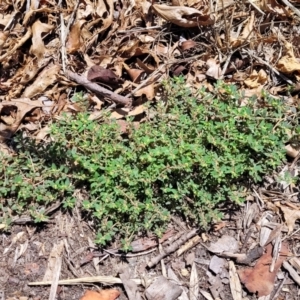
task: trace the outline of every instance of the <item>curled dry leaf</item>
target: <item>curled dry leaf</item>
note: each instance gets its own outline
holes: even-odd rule
[[[142,18],[146,24],[147,28],[149,26],[151,26],[151,14],[149,14],[149,10],[151,6],[151,3],[149,1],[145,0],[136,0],[136,6],[140,13]]]
[[[206,73],[206,75],[215,79],[220,79],[220,78],[222,75],[221,69],[219,64],[213,59],[209,59],[206,63],[208,67],[208,69]]]
[[[96,82],[100,82],[104,83],[108,85],[116,85],[121,84],[125,81],[124,80],[118,77],[112,70],[104,68],[100,66],[96,65],[94,65],[94,66],[90,68],[87,74],[87,79],[90,81]]]
[[[182,6],[170,6],[162,4],[154,4],[152,6],[154,10],[159,16],[167,21],[182,27],[188,28],[191,27],[196,27],[200,25],[210,25],[215,23],[210,14],[203,15],[199,10],[193,8]]]
[[[4,141],[16,132],[26,114],[31,111],[38,107],[43,107],[44,105],[41,100],[31,101],[30,99],[26,98],[21,98],[23,99],[17,99],[9,101],[1,102],[0,105],[0,111],[2,112],[3,109],[8,109],[10,110],[12,114],[12,118],[8,119],[10,120],[10,124],[4,124],[2,121],[0,124],[0,141]],[[14,110],[11,110],[12,106],[15,110],[16,108],[16,113],[14,113]]]
[[[124,63],[123,65],[125,69],[129,75],[132,81],[136,83],[136,82],[140,82],[142,77],[147,73],[143,70],[130,68],[127,64]]]
[[[290,74],[296,71],[299,72],[300,72],[300,64],[299,60],[295,57],[292,44],[288,42],[285,42],[286,54],[278,61],[277,65],[277,69],[283,73],[288,74]]]
[[[81,21],[77,21],[71,28],[66,45],[67,52],[69,53],[73,53],[79,50],[82,44],[81,35],[81,31],[82,25],[87,21],[83,20],[79,20]]]
[[[252,35],[253,30],[255,21],[255,16],[254,11],[252,11],[248,21],[244,27],[244,28],[240,36],[236,38],[235,38],[231,36],[230,37],[231,46],[235,48],[238,47],[247,41],[249,41]]]
[[[94,27],[93,26],[97,23],[102,22],[102,25],[100,30],[98,30],[98,34],[103,32],[109,28],[113,22],[114,2],[113,0],[100,0],[95,2],[97,3],[95,4],[91,3],[91,6],[96,8],[96,12],[99,17],[98,19],[97,19],[93,22],[89,23],[88,28]]]
[[[154,83],[152,83],[140,89],[134,93],[134,96],[138,97],[144,95],[145,95],[148,100],[152,100],[155,96],[155,88]]]
[[[275,279],[278,271],[286,257],[288,253],[288,247],[287,243],[282,243],[280,254],[274,266],[274,271],[270,273],[270,266],[272,262],[272,249],[273,247],[270,243],[266,248],[266,253],[263,254],[257,262],[254,268],[249,268],[238,271],[239,276],[241,281],[245,286],[249,292],[254,293],[258,293],[259,297],[268,295],[272,292],[274,285]]]
[[[285,206],[285,205],[278,204],[277,206],[279,206],[284,216],[284,218],[288,228],[288,234],[290,234],[294,229],[295,224],[296,220],[300,219],[300,210],[299,210]]]
[[[252,74],[243,82],[248,86],[246,87],[252,88],[256,88],[267,83],[268,79],[268,77],[266,73],[262,68],[257,74],[257,71],[255,70],[253,70]]]
[[[46,50],[42,36],[43,33],[47,33],[53,30],[54,26],[44,23],[43,23],[38,20],[32,25],[32,45],[30,49],[30,53],[36,56],[38,60],[42,59],[46,51]]]
[[[197,45],[195,41],[191,40],[185,40],[187,41],[183,41],[180,45],[181,50],[184,51],[194,48]]]

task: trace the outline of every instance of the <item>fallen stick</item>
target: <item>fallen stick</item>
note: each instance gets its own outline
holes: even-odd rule
[[[151,261],[146,265],[150,268],[154,267],[157,264],[165,257],[177,250],[180,246],[198,234],[198,229],[194,229],[176,241],[170,246],[165,249],[162,249],[162,252],[157,256],[151,259]]]
[[[71,279],[60,280],[58,281],[58,285],[72,285],[76,284],[93,283],[97,282],[106,285],[118,284],[122,284],[122,280],[119,278],[111,276],[95,276],[91,277],[86,277]],[[51,285],[53,281],[42,281],[38,282],[31,282],[27,284],[31,286],[38,285]],[[139,279],[130,279],[133,280],[136,284],[141,285],[142,283],[143,282]]]
[[[110,99],[117,104],[126,105],[131,105],[132,100],[130,99],[132,98],[125,97],[121,95],[115,93],[107,89],[102,87],[96,83],[90,81],[86,78],[71,71],[66,71],[66,76],[70,79],[85,87],[87,89],[97,94]]]

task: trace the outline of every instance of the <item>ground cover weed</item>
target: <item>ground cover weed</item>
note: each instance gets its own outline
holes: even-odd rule
[[[123,248],[128,250],[130,241],[137,232],[153,232],[160,236],[172,214],[179,214],[190,222],[206,227],[221,216],[218,207],[229,201],[242,204],[245,195],[244,190],[252,183],[260,181],[263,175],[277,168],[285,158],[284,144],[287,140],[286,130],[291,126],[286,122],[286,108],[283,101],[266,95],[261,99],[248,99],[246,104],[242,105],[243,96],[235,86],[219,82],[215,86],[215,93],[209,93],[203,89],[193,95],[185,85],[183,78],[179,77],[164,84],[165,95],[163,99],[154,106],[149,107],[151,117],[136,129],[129,117],[129,133],[122,136],[116,122],[105,117],[99,122],[89,121],[87,112],[76,115],[66,115],[51,126],[52,141],[46,144],[38,144],[33,140],[21,138],[16,139],[17,155],[12,157],[5,157],[0,168],[1,181],[0,194],[1,199],[2,223],[8,224],[14,215],[29,212],[37,223],[46,220],[45,210],[55,201],[61,201],[64,208],[72,208],[76,205],[81,209],[86,218],[92,219],[98,231],[96,242],[104,246],[116,236],[122,239]],[[76,196],[76,191],[86,190],[84,199],[80,202]]]

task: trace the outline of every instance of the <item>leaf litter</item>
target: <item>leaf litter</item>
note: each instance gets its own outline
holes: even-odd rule
[[[20,0],[13,3],[7,0],[0,3],[0,125],[1,151],[8,151],[6,142],[18,131],[42,141],[48,138],[49,122],[64,112],[75,113],[85,109],[71,100],[76,88],[83,88],[90,104],[90,118],[97,119],[103,110],[111,109],[113,118],[118,119],[122,133],[127,130],[126,116],[134,116],[136,127],[142,119],[141,115],[148,113],[144,104],[149,101],[159,101],[159,89],[163,80],[171,76],[184,75],[190,88],[213,90],[212,83],[218,79],[237,84],[246,96],[260,95],[262,90],[269,90],[275,97],[288,90],[287,84],[297,85],[300,77],[299,42],[299,13],[296,2],[266,0],[241,2],[237,1],[211,1],[175,0],[170,3],[157,3],[144,0],[116,1],[29,1]],[[297,239],[299,212],[297,204],[297,187],[284,184],[284,188],[276,186],[275,178],[265,189],[258,190],[249,201],[252,205],[252,211],[245,206],[245,221],[242,225],[228,218],[209,236],[192,231],[187,233],[176,229],[182,236],[170,235],[163,241],[136,239],[133,244],[132,260],[137,252],[154,249],[162,242],[163,250],[159,255],[148,260],[148,268],[153,268],[163,259],[175,255],[184,266],[180,271],[168,268],[175,294],[195,300],[200,293],[207,299],[240,299],[246,291],[266,296],[274,291],[274,283],[279,280],[279,271],[282,264],[293,280],[299,284],[300,265],[295,255],[288,252],[285,239],[293,241]],[[20,235],[16,234],[9,246],[2,249],[3,255],[11,255],[17,265],[30,248],[29,240],[19,240]],[[119,296],[119,291],[104,290],[99,293],[88,291],[82,299],[107,299],[114,299]],[[69,284],[56,272],[51,298],[58,292],[57,284]],[[119,277],[100,277],[94,280],[111,284],[123,284]],[[299,152],[287,144],[287,154],[297,161]],[[91,277],[78,276],[76,283],[93,282]],[[149,299],[155,297],[158,288],[154,286],[154,290],[148,289]],[[166,290],[170,289],[170,281],[161,278]],[[201,262],[208,262],[203,265],[211,270],[203,273]],[[241,264],[256,265],[243,270]],[[298,95],[294,93],[293,102],[298,103]],[[229,229],[230,224],[242,231]],[[68,267],[78,275],[70,262]],[[75,257],[68,257],[68,261],[76,261]],[[180,287],[182,281],[189,289]],[[115,256],[110,252],[102,257]],[[227,267],[223,257],[229,260]],[[184,268],[187,279],[181,273]],[[246,253],[238,253],[244,248]],[[206,249],[215,254],[211,256]],[[199,278],[206,278],[205,283]]]

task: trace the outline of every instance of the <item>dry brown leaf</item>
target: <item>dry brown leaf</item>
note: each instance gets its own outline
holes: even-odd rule
[[[291,208],[281,204],[276,205],[279,206],[284,216],[284,218],[288,228],[288,234],[290,234],[294,229],[295,224],[296,220],[300,219],[300,210],[294,209],[296,208]]]
[[[6,41],[9,36],[9,32],[0,32],[0,50],[2,49]]]
[[[277,14],[286,17],[291,16],[291,12],[282,5],[280,4],[275,0],[263,0],[259,2],[263,11]]]
[[[143,95],[145,95],[148,100],[152,100],[155,96],[155,88],[154,83],[152,83],[140,89],[136,92],[135,91],[134,96],[139,97]]]
[[[278,61],[277,65],[277,69],[283,73],[288,74],[292,73],[296,71],[300,72],[300,61],[295,57],[292,44],[288,42],[285,42],[285,46],[287,53]]]
[[[113,0],[96,0],[95,3],[91,3],[93,8],[94,7],[96,8],[96,12],[99,17],[95,20],[89,23],[86,29],[90,29],[96,25],[96,24],[101,22],[102,25],[100,29],[98,29],[98,34],[99,34],[105,31],[110,27],[113,22],[114,2]]]
[[[50,130],[49,126],[46,126],[44,127],[37,132],[34,137],[35,137],[35,139],[39,141],[43,140],[46,136],[50,134]]]
[[[197,43],[195,41],[191,40],[185,40],[187,41],[182,41],[184,42],[180,43],[180,47],[182,51],[186,51],[196,47],[197,45]]]
[[[131,110],[128,114],[128,116],[136,116],[141,114],[145,112],[146,111],[146,107],[143,105],[139,105],[135,107],[134,106],[133,110]]]
[[[152,6],[154,10],[159,16],[167,21],[182,27],[188,28],[191,27],[196,27],[202,25],[210,25],[215,23],[210,14],[203,15],[199,10],[193,8],[182,6],[169,6],[164,4],[158,5],[160,4],[153,4]]]
[[[73,53],[79,50],[81,46],[83,41],[81,39],[81,31],[82,25],[87,21],[83,20],[80,20],[76,22],[71,28],[66,45],[67,52],[69,53]]]
[[[129,111],[129,109],[127,108],[116,108],[118,109],[114,109],[110,116],[110,119],[117,119],[115,120],[121,119],[127,116]]]
[[[143,76],[144,74],[145,76],[145,71],[138,69],[129,69],[131,68],[127,69],[127,73],[128,73],[131,79],[134,83],[139,83],[141,80]]]
[[[14,121],[9,124],[0,123],[0,140],[3,141],[10,137],[16,132],[19,127],[21,123],[21,122],[27,113],[33,110],[37,107],[43,107],[44,105],[41,100],[31,101],[30,99],[26,98],[21,98],[23,99],[17,99],[10,101],[1,102],[0,105],[0,111],[2,112],[3,109],[12,108],[16,108],[16,112],[17,113],[12,116],[14,120]]]
[[[87,290],[83,296],[80,300],[114,300],[119,297],[120,293],[118,290],[114,289],[108,289],[106,290],[102,290],[99,292],[98,292],[91,290]]]
[[[149,10],[151,6],[151,3],[149,1],[145,0],[136,0],[136,6],[141,15],[141,16],[145,23],[147,28],[148,27],[151,26],[151,14],[149,14]]]
[[[221,75],[222,77],[222,72],[220,66],[215,60],[211,58],[212,59],[208,59],[208,61],[206,63],[208,67],[208,70],[206,71],[206,75],[215,79],[220,79]]]
[[[60,70],[60,66],[58,65],[52,65],[52,66],[45,68],[39,75],[32,85],[28,86],[25,90],[22,96],[28,98],[30,98],[45,91],[48,87],[49,86],[54,84],[57,80],[57,76]]]
[[[7,58],[11,58],[14,54],[15,56],[16,50],[17,50],[32,36],[32,32],[31,28],[27,28],[26,34],[21,37],[21,38],[17,40],[17,43],[11,43],[11,47],[9,47],[1,57],[0,55],[0,62],[2,62],[6,60]]]
[[[258,74],[256,70],[253,70],[253,71],[249,77],[244,82],[247,87],[252,88],[256,88],[263,85],[267,83],[268,79],[267,73],[262,69],[258,72]]]
[[[38,20],[32,25],[32,45],[30,49],[30,53],[36,56],[38,60],[38,61],[42,59],[46,51],[46,50],[42,36],[43,33],[48,33],[55,28],[54,27],[54,26],[44,23],[43,23]]]
[[[274,267],[274,271],[271,273],[269,269],[272,262],[272,249],[273,247],[271,243],[266,247],[266,251],[257,262],[254,268],[249,268],[237,271],[239,275],[241,281],[245,286],[249,292],[254,293],[258,293],[259,297],[268,295],[272,292],[274,285],[275,279],[278,271],[286,257],[288,253],[288,247],[287,243],[282,243],[280,255],[276,262]]]
[[[254,11],[251,11],[251,14],[248,21],[244,27],[244,28],[240,36],[236,38],[230,36],[230,40],[231,46],[235,48],[238,47],[247,41],[251,41],[250,40],[253,34],[253,30],[255,21],[255,16]]]

